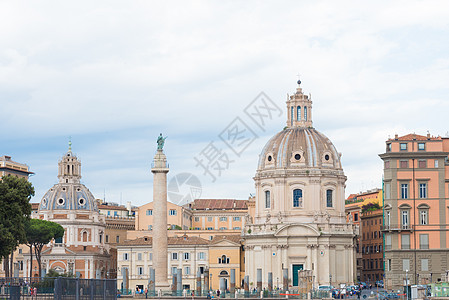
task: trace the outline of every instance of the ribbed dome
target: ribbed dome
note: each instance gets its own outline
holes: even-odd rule
[[[43,197],[41,201],[39,209],[40,211],[49,210],[53,211],[56,210],[75,210],[94,211],[98,211],[94,196],[92,194],[83,184],[77,183],[67,183],[69,184],[58,183],[51,188],[47,192]]]
[[[258,170],[284,168],[328,168],[341,169],[340,157],[335,147],[327,137],[313,128],[299,127],[291,127],[283,130],[270,139],[261,152],[259,159]]]

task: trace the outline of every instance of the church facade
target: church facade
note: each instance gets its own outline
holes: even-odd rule
[[[341,163],[341,156],[328,138],[314,128],[312,122],[312,102],[310,96],[304,94],[299,81],[296,93],[287,97],[287,126],[267,142],[260,155],[259,162],[254,180],[256,189],[255,214],[253,220],[249,215],[242,234],[245,246],[245,269],[251,283],[256,284],[258,272],[263,286],[268,286],[268,276],[272,278],[273,285],[285,289],[283,285],[283,272],[288,272],[288,288],[297,289],[300,284],[298,276],[300,270],[308,270],[309,278],[315,288],[321,285],[353,284],[355,276],[355,256],[354,239],[358,233],[358,227],[346,222],[345,209],[345,184],[346,180]]]

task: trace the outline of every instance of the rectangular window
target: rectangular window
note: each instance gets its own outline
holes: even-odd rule
[[[400,162],[400,168],[408,168],[408,160],[403,160],[401,161]]]
[[[400,150],[403,151],[407,151],[407,143],[400,143]]]
[[[185,275],[190,275],[190,268],[191,267],[187,266],[185,268],[184,266],[184,271]]]
[[[419,183],[419,198],[427,198],[427,183]]]
[[[241,221],[241,217],[239,216],[237,217],[233,217],[233,221]]]
[[[196,217],[194,218],[195,222],[199,222],[200,220],[200,218],[198,217]]]
[[[172,216],[176,216],[177,215],[177,211],[174,209],[170,209],[169,211],[169,215]]]
[[[205,252],[198,252],[198,260],[205,260],[205,256],[206,258]]]
[[[219,230],[227,230],[227,227],[220,227]]]
[[[213,230],[213,227],[207,227],[206,230]]]
[[[241,230],[241,227],[233,227],[234,230]]]
[[[114,216],[117,217],[118,216],[118,212],[116,211],[114,211]]]
[[[148,230],[152,231],[150,230],[152,230],[152,225],[148,225]]]
[[[129,257],[128,253],[124,253],[123,256],[123,260],[127,261],[129,258]]]
[[[427,225],[428,223],[428,210],[423,210],[425,209],[421,210],[420,211],[420,225]]]
[[[108,210],[107,215],[110,216],[110,211],[109,212]]]
[[[184,254],[183,252],[183,259],[185,260],[189,260],[190,258],[190,253],[189,252],[185,252]]]
[[[153,210],[152,209],[148,209],[147,211],[146,209],[146,215],[151,216],[153,215]]]
[[[438,168],[438,160],[435,160],[434,163],[434,167],[437,168]]]
[[[302,200],[303,196],[302,191],[301,189],[297,189],[293,190],[293,207],[302,207]]]
[[[425,160],[419,160],[418,163],[418,168],[427,168],[427,161]]]
[[[142,253],[138,253],[138,257],[137,260],[140,261],[142,260]]]
[[[116,243],[119,243],[120,241],[120,237],[118,236],[116,236]]]
[[[429,271],[428,263],[428,259],[421,259],[421,271]]]
[[[418,143],[418,150],[420,151],[424,151],[425,149],[425,143]]]
[[[139,275],[143,275],[143,267],[137,267],[137,274]]]
[[[389,169],[390,167],[390,161],[385,161],[384,163],[384,167],[385,169]]]
[[[392,264],[392,260],[391,259],[387,259],[387,262],[386,267],[387,271],[391,271]]]
[[[219,221],[224,222],[228,221],[227,220],[227,217],[221,217],[220,216]]]
[[[353,219],[354,221],[358,221],[358,213],[354,213],[354,218]]]
[[[390,142],[388,145],[387,143],[387,147],[386,151],[389,152],[392,150],[392,146]]]
[[[212,222],[213,221],[213,217],[208,217],[207,220],[208,222]]]
[[[401,184],[401,198],[404,199],[408,199],[408,184]]]
[[[402,213],[402,229],[408,229],[409,227],[409,211],[407,210],[403,210]]]
[[[105,237],[105,242],[108,243],[109,243],[109,237],[107,234]]]
[[[152,261],[152,257],[153,259],[152,254],[152,253],[149,253],[149,260]]]
[[[326,193],[326,199],[327,207],[333,207],[333,201],[332,197],[333,191],[331,190],[327,190]]]
[[[385,250],[391,250],[392,245],[392,241],[391,236],[390,234],[386,234],[385,237]]]
[[[385,193],[385,199],[390,199],[391,195],[390,197],[391,193],[391,185],[388,181],[388,183],[385,183],[384,187]]]
[[[402,234],[401,237],[401,249],[407,250],[410,249],[410,235],[408,234]]]
[[[270,208],[271,202],[270,195],[270,191],[265,191],[265,208]]]
[[[172,254],[171,259],[174,260],[178,260],[178,253],[176,252],[172,252]]]
[[[402,261],[403,267],[403,271],[410,271],[410,260],[408,259],[403,259]]]
[[[429,249],[429,235],[427,234],[421,234],[419,235],[420,249]]]
[[[176,275],[177,273],[177,267],[172,267],[171,270],[172,275]]]

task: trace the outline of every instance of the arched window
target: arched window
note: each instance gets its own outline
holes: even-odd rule
[[[294,108],[292,105],[291,110],[291,126],[293,126],[294,114]]]
[[[293,191],[293,207],[302,207],[303,203],[302,199],[303,197],[302,190],[300,189],[296,189],[294,190]]]
[[[300,121],[301,119],[301,107],[299,106],[297,106],[297,121]]]
[[[222,256],[218,258],[218,263],[221,264],[229,264],[229,258],[225,256],[227,255],[222,255]]]
[[[304,110],[304,120],[307,121],[307,108],[305,105]]]
[[[271,203],[270,196],[270,191],[265,191],[265,208],[270,208]]]
[[[326,193],[326,201],[327,207],[333,207],[333,191],[331,190],[327,190]]]

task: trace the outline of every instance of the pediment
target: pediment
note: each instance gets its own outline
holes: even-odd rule
[[[277,237],[286,236],[284,237],[299,236],[303,237],[305,236],[312,237],[316,237],[320,236],[320,233],[318,229],[314,227],[309,224],[293,223],[294,224],[289,224],[282,227],[276,231],[275,236]]]

